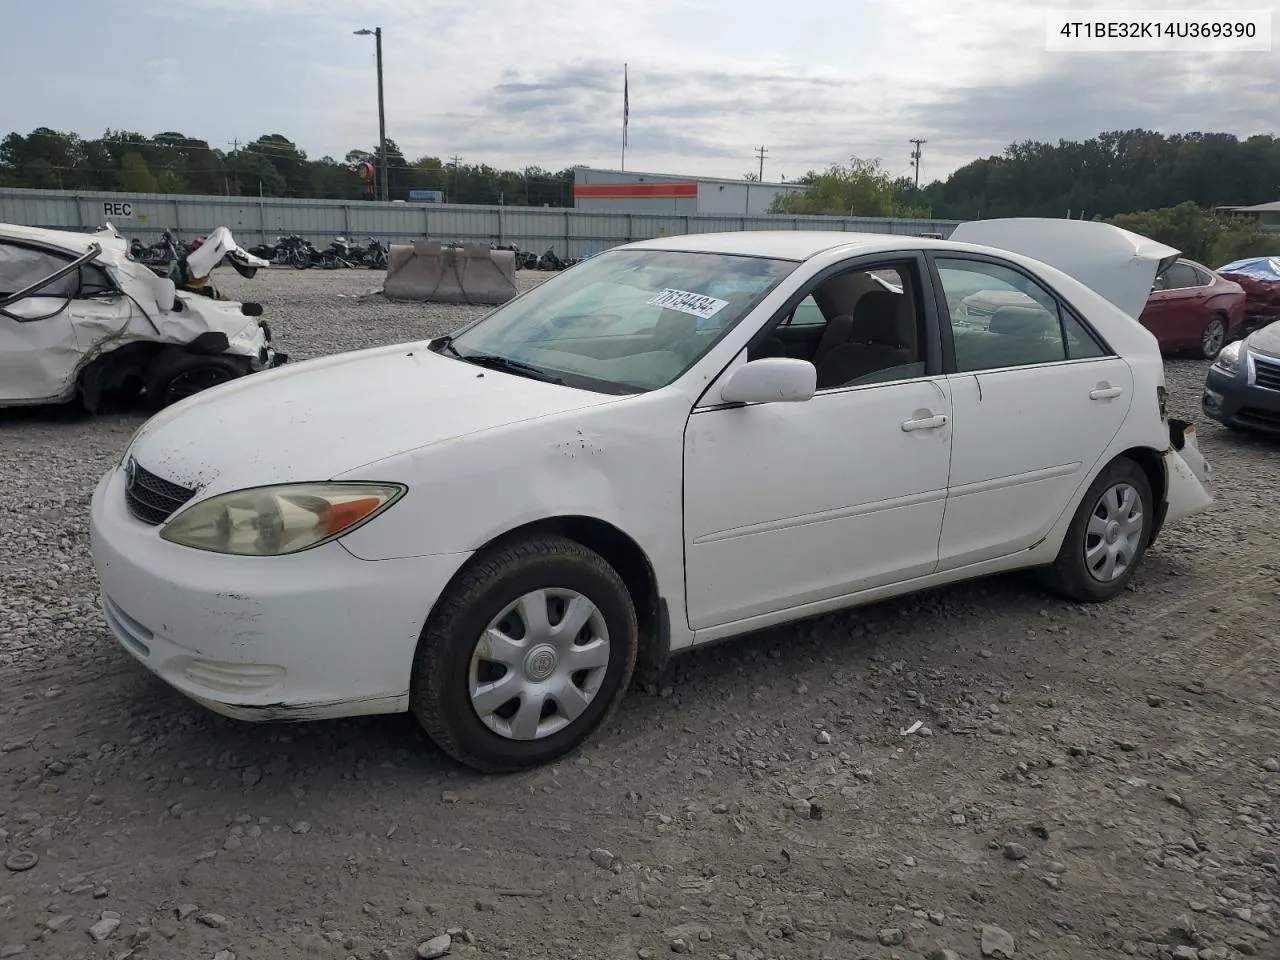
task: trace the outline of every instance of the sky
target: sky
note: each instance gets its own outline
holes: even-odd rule
[[[374,147],[378,133],[375,41],[353,30],[382,27],[387,133],[410,159],[428,155],[505,168],[621,165],[624,63],[629,77],[628,170],[737,178],[758,171],[757,146],[766,146],[764,180],[795,177],[855,157],[879,160],[891,175],[911,175],[911,138],[924,138],[919,176],[923,184],[1018,140],[1084,139],[1105,130],[1144,127],[1164,132],[1219,131],[1241,135],[1277,132],[1273,92],[1280,87],[1280,52],[1228,54],[1046,52],[1044,11],[1050,8],[1266,8],[1248,0],[1142,3],[996,0],[391,0],[0,0],[0,32],[23,41],[6,47],[6,75],[33,78],[0,109],[0,134],[46,126],[92,138],[111,128],[151,134],[173,129],[224,149],[268,133],[282,133],[314,158]]]

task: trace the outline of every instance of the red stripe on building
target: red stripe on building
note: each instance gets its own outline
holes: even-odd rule
[[[638,199],[642,198],[659,199],[697,198],[697,182],[655,182],[649,183],[574,184],[574,198],[593,199]]]

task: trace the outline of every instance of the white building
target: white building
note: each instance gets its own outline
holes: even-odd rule
[[[580,167],[575,169],[574,207],[582,211],[728,215],[759,215],[767,213],[775,197],[780,194],[803,192],[803,185],[609,170]]]

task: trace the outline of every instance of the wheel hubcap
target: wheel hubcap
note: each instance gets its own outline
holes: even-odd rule
[[[573,590],[553,588],[533,591],[523,595],[492,620],[474,647],[469,670],[469,694],[474,711],[487,728],[506,739],[530,741],[553,735],[574,722],[595,699],[603,683],[610,657],[609,635],[603,615],[591,600]]]
[[[1139,550],[1144,523],[1142,499],[1137,489],[1129,483],[1118,483],[1106,490],[1096,503],[1086,527],[1083,550],[1086,567],[1095,580],[1105,583],[1114,581],[1122,576],[1131,568]]]
[[[1208,324],[1203,337],[1203,345],[1206,355],[1215,354],[1220,350],[1225,336],[1225,330],[1220,320],[1213,320]]]

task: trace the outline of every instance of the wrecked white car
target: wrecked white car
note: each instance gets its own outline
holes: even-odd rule
[[[96,412],[144,393],[149,404],[160,408],[206,388],[284,363],[286,356],[275,351],[260,306],[220,298],[209,284],[209,273],[224,260],[242,272],[267,264],[239,248],[225,227],[213,232],[204,245],[174,266],[174,277],[164,278],[130,256],[128,244],[109,226],[92,234],[0,224],[0,407],[82,401],[87,411]]]
[[[1161,529],[1213,503],[1192,425],[1167,418],[1163,361],[1155,338],[1136,321],[1161,263],[1178,252],[1097,222],[983,221],[947,240],[786,230],[678,236],[621,246],[576,265],[446,338],[334,355],[227,384],[161,412],[141,429],[93,494],[90,539],[107,624],[128,652],[174,687],[219,712],[256,721],[412,711],[443,750],[480,769],[508,770],[556,760],[608,721],[638,665],[651,675],[674,652],[826,612],[999,572],[1035,568],[1049,587],[1078,602],[1104,602],[1124,592]],[[1034,304],[1003,306],[981,330],[957,321],[948,294],[1013,290]]]

